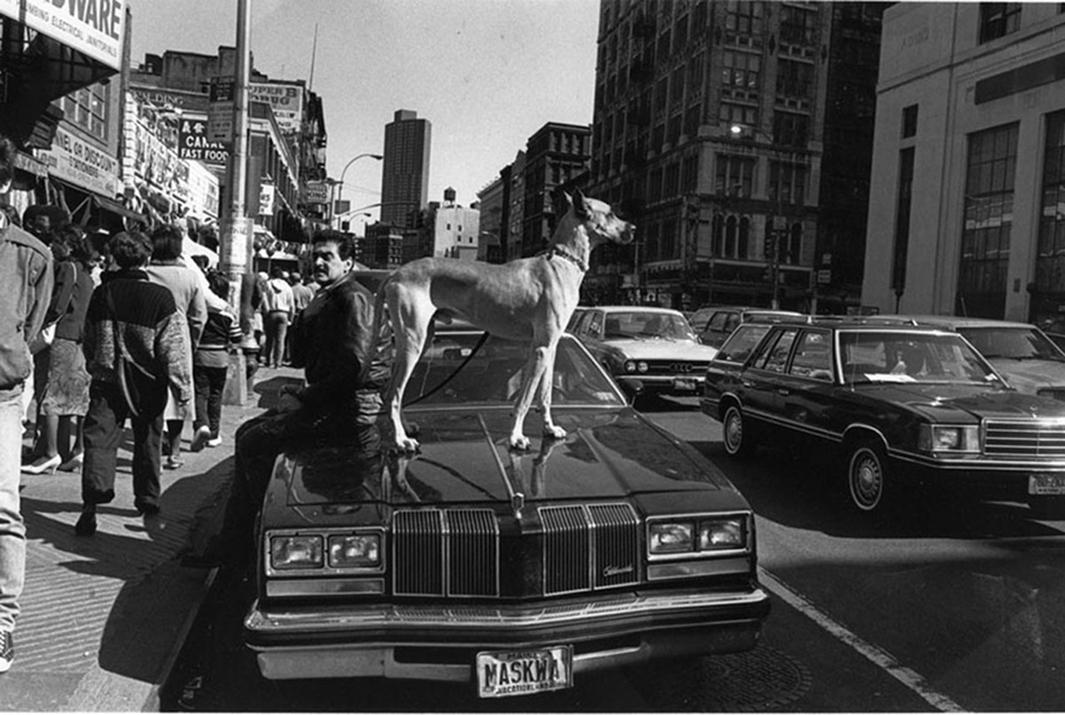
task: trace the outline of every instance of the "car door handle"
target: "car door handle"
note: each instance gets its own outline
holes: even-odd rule
[[[777,391],[778,394],[782,396],[786,396],[790,395],[790,389],[782,387],[778,387],[776,391]]]
[[[750,388],[754,386],[754,383],[751,381],[746,379],[742,379],[741,384],[745,387]]]

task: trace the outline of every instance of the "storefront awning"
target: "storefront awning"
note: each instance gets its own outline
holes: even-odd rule
[[[128,208],[121,203],[117,201],[96,195],[93,195],[93,199],[98,208],[115,214],[121,217],[139,221],[146,221],[145,216]]]

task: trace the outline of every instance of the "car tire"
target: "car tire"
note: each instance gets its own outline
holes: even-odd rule
[[[1029,498],[1028,502],[1031,513],[1036,518],[1044,520],[1058,520],[1065,519],[1065,496],[1044,496]]]
[[[745,417],[739,405],[728,405],[722,420],[722,438],[725,451],[729,456],[740,458],[750,456],[754,451],[756,439],[750,423]]]
[[[889,503],[890,490],[894,488],[890,478],[885,451],[881,444],[873,440],[865,439],[853,444],[847,457],[846,486],[851,506],[860,512],[868,514],[886,512]]]

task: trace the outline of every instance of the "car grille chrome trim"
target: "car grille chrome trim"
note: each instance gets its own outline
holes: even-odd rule
[[[493,511],[488,509],[424,509],[396,511],[393,517],[393,593],[397,595],[424,596],[481,597],[499,595],[499,536],[498,523]]]
[[[1065,458],[1065,421],[1057,420],[986,420],[984,424],[984,453],[989,456]]]
[[[629,585],[639,581],[638,541],[639,520],[630,504],[623,503],[539,507],[539,513],[543,529],[543,595],[560,595],[598,589]]]
[[[646,374],[664,374],[703,375],[709,365],[709,361],[704,361],[650,360],[646,360],[648,369]]]

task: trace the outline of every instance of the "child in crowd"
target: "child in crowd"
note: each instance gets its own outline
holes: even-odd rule
[[[227,308],[218,310],[209,306],[206,324],[194,354],[193,369],[195,392],[195,431],[191,446],[192,452],[200,451],[206,446],[214,447],[222,444],[219,430],[222,399],[227,377],[230,349],[239,346],[243,337],[238,318]],[[213,293],[224,301],[228,299],[230,285],[225,276],[213,271],[207,274],[208,284]]]

